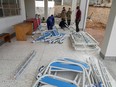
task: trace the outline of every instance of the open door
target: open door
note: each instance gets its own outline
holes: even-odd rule
[[[35,16],[35,0],[25,0],[25,7],[26,15],[26,19],[34,18]]]

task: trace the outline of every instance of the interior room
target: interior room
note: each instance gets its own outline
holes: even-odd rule
[[[116,0],[0,0],[0,87],[116,87],[116,47],[115,43],[116,41],[115,36],[116,36],[115,32],[116,28],[116,12],[115,8],[116,4]],[[60,25],[62,21],[64,22],[63,26]],[[70,13],[67,12],[70,11]]]

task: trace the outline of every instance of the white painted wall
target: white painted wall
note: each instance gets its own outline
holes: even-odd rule
[[[21,15],[17,16],[14,16],[10,17],[0,18],[0,33],[13,33],[14,32],[13,25],[14,25],[23,21],[23,19],[24,21],[26,17],[25,16],[25,9],[24,0],[20,0],[20,1]]]
[[[112,57],[116,57],[116,11],[115,7],[116,3],[116,0],[113,0],[113,1],[110,13],[108,21],[106,28],[105,36],[103,44],[101,51],[101,52],[106,58],[108,56]]]
[[[115,20],[113,24],[115,26],[112,27],[113,29],[111,33],[111,34],[108,47],[107,49],[109,50],[106,51],[106,55],[104,56],[115,56],[116,58],[116,15],[115,17],[114,21]]]
[[[35,16],[35,0],[25,0],[25,5],[26,13],[26,17],[27,19],[32,18],[36,17]]]

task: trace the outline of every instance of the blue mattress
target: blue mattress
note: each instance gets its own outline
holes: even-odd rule
[[[57,67],[59,69],[63,69],[66,70],[64,69],[77,72],[83,72],[83,70],[80,66],[72,64],[68,64],[59,62],[54,62],[49,66],[53,67],[52,70],[55,69],[55,71]]]
[[[76,85],[71,83],[60,80],[59,79],[48,76],[44,76],[46,77],[43,77],[40,81],[44,83],[58,87],[78,87]]]

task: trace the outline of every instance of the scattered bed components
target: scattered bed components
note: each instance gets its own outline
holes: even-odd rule
[[[89,58],[88,62],[89,60],[88,64],[89,62],[90,65],[92,69],[92,73],[94,81],[94,83],[96,86],[97,87],[114,87],[112,84],[110,79],[109,76],[108,72],[106,68],[101,61],[94,58]]]
[[[89,65],[83,62],[76,61],[71,59],[65,58],[63,60],[59,59],[52,62],[48,65],[44,71],[44,72],[41,73],[42,76],[38,76],[40,75],[40,73],[38,74],[37,79],[38,79],[34,85],[33,87],[42,87],[42,85],[46,85],[47,84],[57,87],[79,87],[77,86],[82,87],[84,87],[88,85],[89,87],[91,84],[91,82],[89,78],[89,73],[88,74],[87,70],[89,71],[90,69]],[[74,76],[72,75],[73,76],[69,75],[73,78],[71,79],[65,78],[65,76],[61,76],[64,74],[68,74],[67,75],[69,74],[66,72],[74,73]],[[61,75],[59,75],[60,73]]]
[[[24,62],[25,63],[21,63],[23,64],[19,67],[14,76],[15,79],[17,79],[19,75],[23,72],[26,67],[30,62],[33,58],[35,56],[36,52],[33,50],[28,56]]]
[[[59,44],[63,43],[63,42],[65,38],[66,37],[64,33],[60,33],[55,29],[51,30],[49,30],[45,32],[40,36],[38,38],[34,39],[34,37],[32,37],[33,39],[32,43],[33,41],[33,43],[36,42],[42,42],[55,43],[61,43]]]
[[[79,32],[73,32],[70,36],[72,44],[76,51],[77,50],[97,50],[100,48],[98,46],[99,44],[93,37],[86,32],[81,31]]]
[[[53,61],[50,63],[45,67],[44,66],[40,67],[39,72],[37,76],[37,79],[34,85],[32,86],[35,87],[113,87],[110,81],[109,76],[107,73],[107,70],[104,70],[104,67],[101,62],[96,59],[97,60],[91,59],[91,58],[86,61],[75,60],[70,58],[64,58],[60,59],[57,59]],[[101,70],[102,68],[103,70]],[[102,73],[103,71],[104,73]],[[102,75],[104,74],[104,76]]]
[[[111,82],[109,78],[107,69],[106,68],[101,61],[98,61],[99,66],[101,71],[101,73],[103,77],[104,83],[106,87],[112,87]]]

